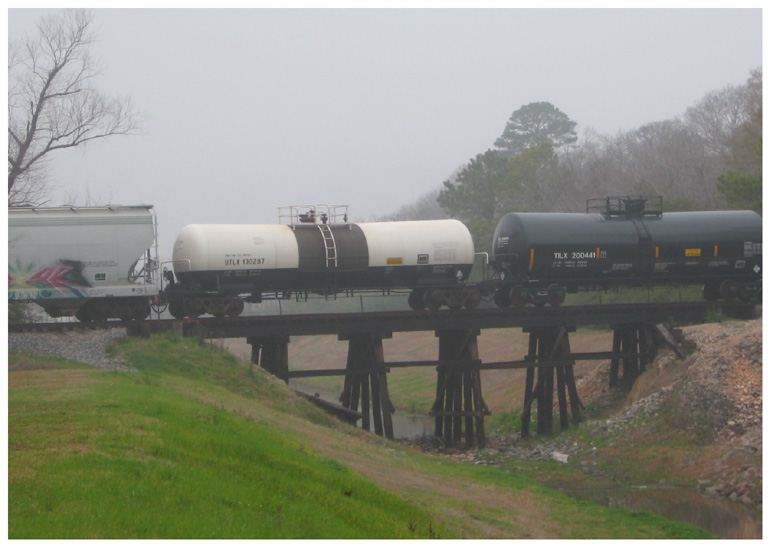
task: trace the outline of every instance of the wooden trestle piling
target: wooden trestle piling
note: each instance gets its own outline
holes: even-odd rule
[[[570,426],[569,411],[572,410],[572,423],[576,426],[581,420],[581,409],[583,405],[578,396],[573,369],[574,361],[570,350],[568,329],[563,327],[541,327],[524,330],[529,333],[529,351],[524,360],[531,363],[526,370],[524,407],[521,417],[522,425],[521,434],[523,438],[529,435],[532,403],[537,399],[537,434],[548,434],[553,433],[553,414],[554,372],[556,376],[556,384],[561,430]]]
[[[653,332],[649,325],[634,323],[614,326],[612,354],[616,355],[611,359],[609,378],[609,384],[611,388],[621,385],[626,389],[630,389],[636,380],[645,370],[648,363],[653,357],[653,353],[656,346],[653,336]],[[622,377],[618,376],[622,370]]]
[[[339,340],[349,342],[346,369],[288,372],[288,336],[251,336],[246,339],[252,346],[252,362],[288,383],[290,378],[327,375],[345,375],[345,384],[339,399],[342,411],[347,409],[350,416],[360,416],[362,428],[390,439],[394,438],[392,414],[396,411],[389,397],[387,377],[390,367],[421,366],[437,366],[436,399],[429,414],[435,419],[435,435],[447,446],[457,446],[464,440],[466,446],[485,446],[484,416],[491,414],[482,396],[481,370],[526,368],[521,436],[529,436],[533,405],[536,400],[537,434],[548,435],[554,430],[554,407],[558,407],[560,429],[580,423],[582,405],[577,390],[573,368],[576,360],[610,358],[610,386],[630,389],[651,358],[655,347],[654,332],[651,326],[643,323],[615,325],[612,352],[571,353],[569,334],[576,328],[555,326],[523,328],[529,335],[529,350],[523,361],[483,363],[479,359],[477,338],[481,330],[471,329],[448,329],[434,331],[439,342],[438,361],[384,362],[383,339],[392,337],[392,333],[359,333],[338,335]],[[554,405],[554,391],[558,398]]]
[[[341,406],[362,413],[362,428],[371,431],[370,414],[374,427],[374,432],[389,439],[394,439],[392,416],[395,409],[389,397],[387,375],[388,370],[384,363],[382,339],[391,337],[391,334],[366,334],[339,335],[339,340],[347,340],[349,344],[346,371],[353,374],[346,374],[343,391],[339,398]]]
[[[435,332],[439,342],[439,358],[436,399],[430,413],[435,419],[435,437],[442,439],[447,446],[455,446],[465,437],[466,446],[476,445],[481,447],[485,445],[484,416],[491,414],[482,397],[477,338],[479,330],[443,330]],[[440,364],[451,360],[453,364]]]
[[[483,446],[485,441],[484,417],[490,413],[482,397],[481,371],[526,369],[525,402],[522,414],[522,436],[529,435],[533,403],[537,401],[537,433],[549,435],[554,429],[553,411],[558,408],[561,429],[580,422],[582,405],[578,396],[573,369],[574,363],[581,360],[610,360],[610,387],[629,389],[651,360],[661,336],[683,357],[684,352],[662,323],[693,324],[703,322],[710,305],[701,303],[651,304],[584,306],[565,306],[555,309],[524,308],[519,310],[493,309],[463,310],[457,313],[427,311],[418,313],[412,311],[311,315],[264,316],[186,321],[154,321],[126,327],[130,335],[137,335],[174,330],[184,335],[206,338],[245,338],[252,347],[251,361],[286,382],[296,378],[326,376],[345,376],[345,382],[340,401],[345,420],[362,421],[362,428],[393,439],[392,405],[389,395],[387,375],[391,368],[431,366],[437,369],[436,397],[431,413],[435,421],[435,434],[447,445],[465,444]],[[347,367],[324,370],[289,370],[288,344],[290,336],[332,335],[348,342]],[[529,335],[529,353],[520,361],[483,362],[479,359],[477,338],[481,330],[492,328],[523,328]],[[439,341],[438,359],[427,361],[384,362],[382,340],[393,332],[434,331]],[[581,325],[613,325],[613,351],[572,353],[568,335]],[[71,328],[65,324],[55,324],[56,328]]]
[[[252,347],[251,358],[251,362],[271,373],[273,375],[287,383],[289,379],[289,365],[288,350],[289,336],[253,336],[247,337],[247,341]]]

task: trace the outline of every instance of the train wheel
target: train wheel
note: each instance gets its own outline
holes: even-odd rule
[[[739,286],[737,297],[740,302],[744,303],[748,303],[752,301],[753,294],[751,290],[744,285]]]
[[[117,301],[112,304],[109,314],[109,316],[113,316],[117,318],[122,321],[128,321],[132,319],[135,312],[135,306],[133,302],[119,301],[118,303]]]
[[[88,303],[79,309],[75,314],[75,316],[79,321],[83,322],[87,322],[92,321],[91,317],[88,311]]]
[[[557,284],[551,284],[547,290],[548,298],[548,302],[551,306],[556,307],[561,305],[564,301],[566,297],[566,293],[565,288]]]
[[[240,315],[243,311],[244,307],[244,302],[239,298],[234,298],[231,302],[230,306],[228,307],[227,314],[230,317],[236,317]]]
[[[738,295],[739,290],[739,286],[737,283],[727,280],[726,280],[721,283],[719,290],[721,296],[726,300],[730,300],[735,299]]]
[[[511,301],[509,291],[502,289],[498,289],[495,293],[493,298],[496,306],[502,308],[506,308],[511,305]]]
[[[424,310],[426,306],[425,300],[424,289],[413,289],[409,295],[408,300],[409,307],[413,310],[419,311],[420,310]]]
[[[424,301],[427,308],[434,311],[440,309],[443,303],[438,291],[434,290],[427,290],[424,294]]]
[[[530,303],[531,299],[530,295],[529,290],[524,287],[520,285],[515,285],[510,291],[510,299],[512,303],[515,307],[523,307]]]
[[[180,301],[175,299],[170,301],[168,307],[169,313],[176,319],[181,319],[185,317],[183,303]]]
[[[458,310],[462,308],[467,298],[467,294],[463,291],[459,290],[452,290],[450,291],[445,291],[442,297],[442,301],[447,304],[448,307],[453,310]]]
[[[210,298],[200,302],[201,312],[199,315],[206,313],[210,314],[219,319],[223,318],[226,316],[230,306],[230,300],[226,298]]]
[[[195,299],[192,299],[185,301],[184,306],[185,315],[190,318],[196,318],[203,314],[205,311],[202,304],[199,300]]]
[[[91,320],[96,322],[100,322],[108,320],[110,316],[110,311],[109,306],[107,302],[92,302],[88,308],[88,314]]]
[[[481,293],[477,290],[470,290],[465,300],[465,307],[468,309],[473,309],[477,308],[481,301]]]

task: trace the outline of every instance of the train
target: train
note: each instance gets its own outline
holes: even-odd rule
[[[751,211],[715,211],[663,213],[662,197],[626,196],[588,200],[585,213],[507,213],[499,220],[493,237],[491,253],[476,253],[469,229],[455,219],[356,223],[348,220],[347,206],[312,205],[280,207],[278,224],[187,224],[176,237],[170,263],[164,265],[158,260],[157,221],[152,205],[97,207],[9,208],[9,301],[38,303],[51,317],[73,316],[82,321],[141,320],[166,309],[177,319],[203,316],[238,317],[247,303],[314,293],[328,295],[344,292],[406,290],[412,310],[476,308],[483,301],[492,301],[497,307],[560,306],[568,293],[624,286],[702,285],[706,300],[731,299],[747,302],[761,300],[762,233],[760,215]],[[470,279],[477,266],[484,270],[477,280]]]
[[[260,302],[264,293],[284,295],[299,291],[328,294],[341,290],[369,290],[411,288],[410,305],[416,306],[418,301],[436,309],[442,304],[470,304],[462,282],[468,278],[474,261],[473,239],[466,226],[457,220],[442,220],[354,223],[348,222],[346,206],[314,207],[293,206],[278,215],[288,222],[275,225],[187,225],[176,238],[173,250],[173,273],[166,276],[173,283],[166,290],[170,313],[175,317],[195,317],[207,313],[218,317],[239,315],[243,308],[243,294],[249,302]]]
[[[754,211],[708,211],[663,213],[662,197],[623,196],[587,200],[586,213],[508,213],[501,218],[494,233],[492,262],[500,280],[494,296],[497,306],[561,304],[568,292],[624,286],[701,285],[705,300],[735,299],[745,302],[761,300],[762,218]]]
[[[83,207],[16,207],[8,209],[8,266],[9,302],[33,302],[41,306],[49,316],[56,318],[74,316],[81,321],[101,321],[115,318],[123,320],[142,320],[150,315],[152,305],[159,295],[157,272],[157,220],[152,205]]]

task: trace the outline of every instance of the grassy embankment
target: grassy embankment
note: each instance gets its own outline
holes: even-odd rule
[[[632,513],[574,500],[538,484],[524,473],[461,464],[444,458],[433,458],[338,423],[296,396],[283,384],[214,347],[187,339],[166,336],[145,340],[126,340],[116,350],[139,372],[110,372],[52,359],[11,354],[9,361],[9,538],[336,538],[571,537],[642,538],[705,537],[703,530],[643,513]]]

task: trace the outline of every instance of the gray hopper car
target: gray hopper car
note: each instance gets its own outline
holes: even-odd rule
[[[51,317],[75,316],[82,321],[116,319],[144,319],[149,315],[151,299],[159,294],[153,275],[157,269],[155,216],[151,205],[134,206],[22,208],[8,208],[9,244],[9,302],[33,302],[40,305]]]

